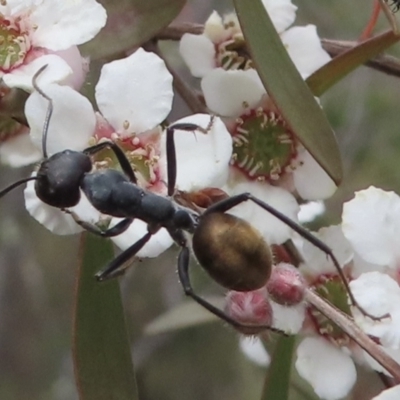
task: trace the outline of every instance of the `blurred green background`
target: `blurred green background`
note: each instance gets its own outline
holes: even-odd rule
[[[22,190],[16,190],[0,201],[0,400],[74,400],[78,398],[74,383],[71,356],[71,332],[74,279],[79,243],[78,237],[61,237],[53,235],[28,216],[24,208]],[[132,351],[142,400],[244,400],[259,399],[266,370],[250,362],[239,350],[237,334],[219,322],[179,331],[150,337],[143,334],[143,328],[156,317],[181,302],[183,296],[175,270],[176,248],[157,259],[135,265],[121,281],[132,342]],[[339,222],[342,203],[353,196],[354,191],[374,185],[400,193],[400,175],[397,171],[400,157],[399,113],[400,82],[394,78],[362,66],[322,97],[322,104],[337,134],[344,161],[345,179],[335,196],[327,202],[328,211],[323,219],[325,223]],[[296,25],[315,24],[321,37],[340,40],[356,40],[364,28],[372,8],[372,1],[324,0],[296,0],[295,4],[299,7]],[[178,20],[204,23],[213,8],[225,13],[233,8],[229,1],[192,0],[188,4]],[[379,391],[380,383],[377,377],[360,369],[358,386],[352,399],[367,400]],[[16,170],[1,166],[0,187],[28,175],[31,168]],[[179,58],[176,42],[164,46],[176,68],[182,68],[182,76],[189,77]],[[203,272],[196,268],[194,282],[207,293],[209,281]],[[308,387],[300,381],[292,393],[292,400],[311,398],[302,391]],[[177,98],[171,121],[189,112]],[[378,27],[382,29],[388,25],[381,17]],[[396,55],[399,46],[394,46],[389,53]]]

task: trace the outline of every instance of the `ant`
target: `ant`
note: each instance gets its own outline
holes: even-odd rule
[[[357,304],[336,258],[328,246],[305,229],[280,212],[251,194],[244,193],[223,199],[212,204],[201,213],[178,203],[174,198],[177,167],[174,139],[175,130],[208,132],[210,126],[205,129],[191,123],[177,123],[166,128],[167,166],[167,198],[138,187],[136,175],[124,153],[118,145],[112,142],[103,142],[87,148],[81,152],[66,150],[48,156],[46,146],[48,128],[53,109],[53,100],[37,86],[37,78],[46,66],[38,70],[33,79],[33,86],[49,103],[43,129],[42,148],[44,157],[35,176],[23,179],[12,184],[0,192],[0,198],[16,187],[31,180],[35,180],[35,190],[38,197],[45,203],[71,215],[77,224],[93,234],[106,238],[116,236],[126,231],[135,218],[147,223],[147,233],[128,248],[117,256],[102,270],[95,275],[98,282],[116,276],[124,264],[134,256],[160,228],[165,228],[177,245],[181,248],[177,262],[179,278],[185,294],[212,313],[237,329],[251,328],[255,325],[240,323],[196,293],[191,284],[189,272],[190,250],[185,233],[191,234],[193,251],[199,263],[217,283],[228,289],[238,291],[251,291],[263,287],[269,279],[273,262],[270,248],[260,233],[244,220],[227,213],[232,208],[246,201],[251,201],[283,222],[330,257],[338,271],[349,294],[351,302],[367,315]],[[96,225],[80,220],[78,216],[68,209],[78,204],[81,189],[95,209],[104,214],[123,219],[113,227],[103,230]],[[112,149],[119,163],[122,171],[111,169],[93,171],[91,156],[106,148]],[[258,329],[267,329],[282,332],[269,326],[257,326]],[[214,121],[212,116],[209,126]]]

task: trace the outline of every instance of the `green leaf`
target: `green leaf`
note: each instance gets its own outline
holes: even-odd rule
[[[81,46],[82,53],[90,55],[92,59],[104,58],[116,55],[140,46],[149,40],[157,33],[170,24],[179,13],[185,4],[186,0],[108,0],[98,0],[107,9],[107,24],[93,40]]]
[[[289,398],[290,379],[293,354],[296,338],[294,335],[289,337],[281,336],[279,337],[271,358],[271,362],[268,368],[266,379],[264,383],[263,391],[260,400],[288,400]]]
[[[342,167],[340,155],[335,135],[325,115],[307,85],[302,78],[291,60],[264,7],[260,0],[234,0],[236,9],[243,33],[260,77],[267,91],[284,118],[303,145],[333,180],[338,185],[342,179]]]
[[[400,36],[396,35],[393,31],[389,31],[360,43],[355,43],[354,47],[344,52],[333,59],[318,70],[308,77],[306,81],[315,96],[320,96],[341,79],[352,71],[372,58],[376,56],[389,47],[400,40]]]
[[[129,339],[127,333],[120,294],[118,280],[113,280],[103,283],[96,282],[94,274],[114,257],[112,245],[110,241],[85,233],[82,238],[82,258],[78,272],[76,299],[74,314],[73,352],[75,373],[80,400],[131,400],[138,399],[137,391],[131,356]]]

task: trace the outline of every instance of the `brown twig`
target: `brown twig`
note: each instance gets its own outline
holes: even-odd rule
[[[196,24],[182,23],[184,24],[175,24],[166,28],[157,34],[156,39],[159,40],[170,40],[179,41],[184,33],[200,34],[204,31],[204,25]],[[400,60],[395,57],[387,55],[380,55],[365,63],[367,66],[392,76],[400,77]],[[355,46],[358,42],[350,41],[342,41],[327,39],[321,39],[323,47],[332,57],[334,57]]]

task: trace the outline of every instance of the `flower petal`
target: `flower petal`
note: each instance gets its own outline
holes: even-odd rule
[[[238,178],[234,176],[228,183],[226,190],[231,195],[239,194],[245,192],[249,192],[261,200],[267,203],[296,222],[299,207],[295,199],[290,193],[283,189],[278,187],[274,187],[264,182],[242,180],[238,181]],[[288,226],[257,205],[250,201],[246,201],[228,212],[246,220],[259,230],[269,244],[280,244],[291,237],[292,231]]]
[[[152,258],[158,256],[172,245],[173,241],[170,235],[165,229],[162,229],[156,233],[150,240],[136,255],[144,258],[148,257]],[[112,240],[117,246],[123,250],[125,250],[141,238],[148,232],[146,223],[136,218],[126,232],[122,233],[122,234],[112,238]],[[121,220],[114,218],[109,226],[113,226]]]
[[[195,124],[205,129],[212,122],[210,129],[205,133],[197,131],[191,132],[180,130],[175,131],[174,136],[177,165],[177,176],[176,187],[181,190],[188,191],[194,191],[210,187],[219,187],[225,184],[229,170],[229,164],[232,153],[232,138],[221,119],[216,117],[212,121],[210,116],[206,114],[195,114],[175,122],[174,124],[186,123]],[[167,182],[166,149],[166,132],[164,131],[162,135],[161,142],[160,169],[162,178]]]
[[[79,50],[77,46],[73,46],[65,50],[60,50],[53,53],[57,55],[67,62],[73,71],[72,74],[65,79],[60,83],[71,87],[76,90],[80,90],[85,80],[89,67],[89,60],[82,57]]]
[[[32,37],[32,44],[37,47],[43,47],[52,50],[64,50],[74,45],[78,45],[87,42],[95,36],[105,24],[107,17],[106,12],[102,5],[94,0],[80,0],[56,2],[49,0],[44,0],[31,11],[30,20],[35,27]]]
[[[381,344],[387,347],[395,349],[400,349],[400,288],[396,281],[387,275],[379,272],[371,272],[362,274],[356,279],[350,282],[350,288],[359,305],[373,315],[379,317],[389,313],[391,318],[384,318],[379,321],[374,321],[364,315],[357,310],[352,310],[357,323],[366,333],[380,339]]]
[[[191,74],[195,77],[199,77],[200,78],[204,76],[215,68],[215,49],[214,45],[210,40],[210,39],[203,35],[196,35],[187,33],[182,36],[179,45],[179,50],[183,59],[190,70]]]
[[[297,7],[292,4],[291,0],[261,0],[264,6],[269,14],[274,25],[277,31],[281,32],[288,28],[295,20]]]
[[[341,228],[339,225],[333,226],[322,228],[317,232],[313,232],[311,233],[332,249],[333,253],[336,257],[341,267],[342,267],[349,263],[353,257],[353,251],[351,245],[344,236],[342,232]],[[305,262],[302,266],[302,271],[309,274],[315,275],[326,274],[337,274],[337,271],[331,259],[323,252],[304,238],[302,253]]]
[[[293,172],[293,180],[297,191],[302,198],[308,200],[322,200],[331,197],[337,188],[334,182],[316,161],[308,151],[305,150],[300,152],[296,160],[300,164]]]
[[[37,58],[27,64],[24,64],[8,73],[3,76],[4,83],[10,87],[16,87],[30,92],[33,91],[33,78],[35,74],[42,66],[47,65],[47,67],[40,75],[37,80],[40,86],[51,83],[58,83],[63,81],[69,77],[72,73],[71,67],[60,57],[56,55],[49,54]]]
[[[255,70],[242,70],[226,71],[221,68],[217,68],[210,72],[202,79],[201,84],[206,103],[209,109],[221,116],[238,116],[244,112],[247,108],[254,108],[260,101],[265,91]]]
[[[299,222],[303,224],[306,223],[311,222],[325,212],[326,208],[324,202],[322,201],[311,201],[307,203],[305,203],[300,205],[300,210],[298,216]]]
[[[400,259],[400,247],[398,241],[400,234],[400,197],[393,192],[386,192],[372,186],[367,189],[355,193],[355,198],[344,204],[342,218],[343,222],[342,227],[344,234],[359,255],[370,263],[387,266],[391,268],[396,268]]]
[[[257,337],[241,336],[240,338],[239,345],[241,350],[246,356],[249,359],[259,366],[265,367],[270,364],[270,357],[263,345],[260,339]]]
[[[31,164],[38,161],[42,158],[42,153],[31,141],[28,128],[26,133],[21,133],[15,136],[9,138],[1,144],[0,149],[0,157],[2,162],[9,165],[14,168],[23,166]]]
[[[332,59],[327,52],[322,47],[319,36],[318,36],[315,25],[308,25],[303,27],[293,27],[281,34],[281,38],[293,62],[294,63],[304,79],[305,79],[314,72]]]
[[[300,303],[290,307],[281,305],[270,300],[273,312],[273,322],[272,326],[283,331],[288,334],[297,334],[302,328],[305,317],[305,313],[306,307],[305,303]]]
[[[96,124],[96,118],[92,107],[89,101],[83,96],[69,87],[52,84],[53,85],[40,85],[42,91],[52,100],[54,108],[51,116],[47,134],[47,150],[49,155],[59,152],[66,149],[77,150],[82,150],[88,146],[88,142],[94,131]],[[49,105],[49,101],[36,91],[30,95],[25,105],[25,112],[31,131],[30,133],[32,141],[41,149],[44,124]]]
[[[309,382],[317,395],[323,399],[330,400],[340,399],[346,396],[352,388],[356,380],[356,370],[352,359],[342,351],[332,345],[327,341],[321,338],[306,338],[300,344],[297,349],[297,359],[295,365],[300,376]]]
[[[96,100],[101,112],[118,133],[140,133],[153,128],[164,120],[171,110],[173,96],[172,83],[172,76],[168,71],[162,59],[153,53],[147,52],[140,48],[127,58],[111,62],[103,66],[100,78],[96,88]]]

